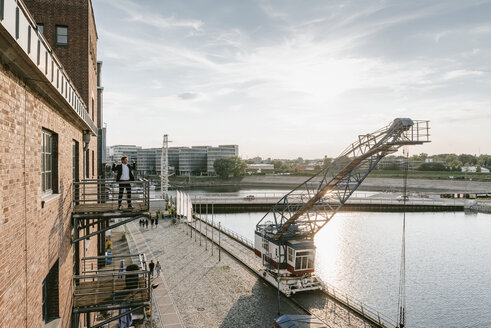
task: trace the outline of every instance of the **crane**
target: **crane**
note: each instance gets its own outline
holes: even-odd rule
[[[410,145],[417,145],[429,142],[429,121],[414,121],[408,118],[396,118],[388,125],[374,132],[361,135],[327,166],[307,180],[283,196],[263,217],[256,226],[254,242],[255,246],[255,254],[262,259],[265,269],[261,270],[263,277],[273,285],[277,285],[281,292],[288,296],[300,291],[322,289],[322,283],[314,274],[315,247],[314,237],[333,217],[341,208],[383,157],[397,151],[401,146]]]

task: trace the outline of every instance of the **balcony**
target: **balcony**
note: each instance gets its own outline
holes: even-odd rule
[[[73,277],[73,309],[74,313],[82,313],[122,309],[143,309],[143,307],[150,304],[151,294],[151,279],[144,254],[134,254],[132,255],[98,256],[94,257],[86,257],[81,259],[82,274]],[[134,271],[128,271],[121,269],[120,264],[123,260],[127,269],[131,269],[130,265],[137,265],[133,267]],[[101,260],[106,265],[100,266]]]
[[[122,197],[122,204],[121,209],[118,209],[119,185],[114,179],[90,179],[73,183],[73,198],[74,202],[73,213],[73,217],[84,218],[96,218],[100,217],[107,218],[125,217],[140,216],[144,213],[148,212],[150,207],[150,188],[149,181],[145,179],[128,182],[131,186],[131,209],[127,204],[127,196],[126,189]]]

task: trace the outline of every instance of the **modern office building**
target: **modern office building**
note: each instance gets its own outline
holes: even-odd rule
[[[142,149],[143,148],[138,146],[132,145],[116,145],[108,147],[107,148],[107,164],[110,165],[115,161],[121,162],[120,161],[123,156],[128,156],[129,161],[133,160],[137,161],[138,157],[138,151]]]
[[[168,152],[169,171],[174,172],[178,175],[184,176],[195,175],[215,175],[213,164],[217,159],[234,156],[238,156],[238,145],[219,145],[218,147],[206,146],[180,147],[169,147]],[[107,152],[108,164],[112,163],[114,160],[119,161],[124,154],[137,162],[137,172],[140,177],[156,174],[160,174],[161,168],[161,164],[162,148],[144,148],[133,145],[115,145],[107,148]]]
[[[207,161],[207,156],[208,146],[194,146],[190,148],[181,148],[179,151],[179,175],[184,176],[197,175],[201,175],[206,173]]]
[[[73,323],[73,275],[79,273],[81,253],[91,257],[100,254],[101,241],[95,236],[87,239],[82,243],[72,243],[73,182],[81,179],[97,177],[98,145],[97,134],[101,126],[102,106],[98,106],[97,34],[90,0],[24,0],[0,0],[0,145],[0,214],[0,241],[2,245],[0,255],[0,327],[48,327],[70,327]],[[87,226],[86,231],[90,233],[95,229]]]
[[[207,159],[207,171],[208,175],[215,175],[214,164],[217,159],[228,157],[238,156],[238,145],[220,145],[217,147],[210,147],[208,148]]]
[[[154,174],[156,172],[160,172],[160,161],[162,149],[160,148],[139,148],[137,151],[136,161],[137,159],[137,171],[140,176],[145,176],[150,174]],[[157,155],[160,153],[160,156]]]

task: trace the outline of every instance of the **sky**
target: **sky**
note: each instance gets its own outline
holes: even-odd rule
[[[450,153],[491,154],[491,1],[432,0],[356,1],[318,0],[301,1],[285,0],[270,1],[248,0],[177,0],[167,1],[94,0],[93,4],[98,32],[98,59],[103,61],[102,80],[104,88],[104,120],[107,124],[107,144],[134,144],[146,147],[161,147],[163,134],[168,134],[172,146],[236,144],[243,159],[256,156],[276,158],[317,158],[337,156],[360,135],[376,131],[399,117],[430,121],[432,143],[410,148],[410,155],[424,152],[429,154]]]

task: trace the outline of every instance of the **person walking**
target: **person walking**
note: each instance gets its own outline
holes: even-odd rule
[[[126,266],[124,260],[121,260],[120,263],[120,272],[126,272]],[[124,279],[125,277],[126,276],[122,275],[118,277],[121,279]]]
[[[154,269],[155,265],[152,259],[151,262],[149,264],[149,268],[151,276],[152,278],[154,274]]]
[[[161,266],[158,260],[157,261],[156,265],[155,267],[157,275],[158,278],[160,275],[161,270]]]
[[[136,170],[136,164],[134,160],[131,160],[132,164],[128,165],[128,157],[124,155],[121,159],[121,164],[119,164],[115,161],[112,167],[112,171],[117,172],[116,180],[119,184],[118,206],[118,210],[121,210],[122,199],[124,191],[126,188],[128,208],[132,209],[131,200],[131,186],[130,181],[134,181],[134,176],[132,171]]]
[[[148,219],[146,219],[145,222],[145,226],[148,230]]]

